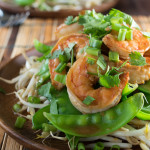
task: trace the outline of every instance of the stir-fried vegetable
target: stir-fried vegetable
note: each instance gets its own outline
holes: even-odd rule
[[[118,129],[134,118],[136,114],[140,111],[143,106],[144,101],[143,100],[143,94],[141,93],[139,93],[132,96],[125,101],[122,102],[116,106],[104,112],[100,113],[93,114],[79,115],[66,115],[56,114],[44,113],[44,115],[55,127],[64,132],[69,134],[77,136],[86,137],[99,135],[105,135],[110,133]]]

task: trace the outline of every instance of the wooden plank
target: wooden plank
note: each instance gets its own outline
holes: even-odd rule
[[[18,143],[13,139],[9,136],[7,138],[7,142],[5,148],[5,150],[20,150],[20,144]]]
[[[0,143],[2,143],[4,135],[4,131],[1,127],[0,129]]]
[[[47,19],[45,22],[46,22],[46,24],[44,34],[45,34],[44,37],[43,42],[46,43],[50,41],[51,41],[52,37],[52,22],[53,24],[52,20]],[[41,42],[42,42],[42,41],[41,40]]]
[[[1,36],[0,41],[0,63],[2,59],[6,48],[11,34],[12,30],[11,26],[10,28],[0,28],[0,38]]]
[[[30,19],[26,21],[26,23],[21,26],[20,26],[16,40],[15,44],[15,48],[13,50],[11,57],[12,58],[15,56],[19,54],[27,48],[29,48],[26,46],[29,46],[28,43],[30,41],[33,29],[32,26],[26,24],[29,24],[33,21]]]
[[[3,142],[1,144],[1,150],[5,150],[5,148],[7,144],[6,145],[8,135],[5,133],[3,138]]]

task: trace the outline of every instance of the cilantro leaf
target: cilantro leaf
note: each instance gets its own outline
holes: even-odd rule
[[[65,21],[65,24],[68,25],[72,24],[77,22],[78,18],[77,17],[73,18],[73,16],[68,16]]]
[[[87,96],[83,101],[84,104],[89,105],[96,99],[90,96]]]
[[[48,83],[41,86],[38,90],[38,94],[47,98],[50,100],[51,100],[54,93],[56,93],[56,91],[53,85],[49,82]]]
[[[99,81],[100,85],[101,85],[107,88],[110,88],[115,86],[119,86],[120,82],[119,75],[121,74],[117,74],[113,76],[108,74],[104,74],[106,75],[101,75]]]
[[[95,12],[91,11],[86,11],[85,15],[79,15],[79,19],[78,22],[79,24],[84,26],[83,30],[85,34],[90,34],[93,36],[91,37],[96,37],[101,38],[109,32],[105,30],[110,24],[110,22],[106,22],[104,19],[104,16],[103,15],[99,13],[99,14]]]
[[[60,49],[55,51],[54,52],[50,58],[53,59],[60,57],[59,56],[59,55],[63,55],[64,53],[65,52]]]
[[[107,15],[107,20],[113,17],[116,17],[121,18],[119,17],[123,18],[124,21],[132,27],[134,27],[138,29],[140,29],[140,27],[138,25],[131,16],[116,9],[112,9],[109,13],[108,17]]]
[[[143,66],[147,64],[146,61],[146,59],[139,53],[141,52],[134,51],[136,52],[131,52],[133,53],[129,54],[130,60],[129,61],[131,65],[139,66]]]
[[[107,69],[106,68],[107,64],[105,61],[103,56],[101,55],[100,55],[97,61],[97,65],[103,70]]]

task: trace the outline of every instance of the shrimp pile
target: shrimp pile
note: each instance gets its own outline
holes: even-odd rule
[[[121,107],[123,108],[128,105],[135,109],[130,109],[133,116],[129,115],[128,116],[132,120],[120,121],[121,125],[120,126],[106,135],[102,133],[102,129],[100,126],[100,133],[95,134],[91,134],[91,136],[100,134],[103,136],[90,137],[90,134],[84,138],[80,138],[80,141],[87,141],[104,140],[104,146],[109,147],[114,145],[118,145],[122,148],[132,148],[132,145],[139,145],[144,150],[150,150],[150,122],[140,118],[140,112],[150,114],[150,112],[145,112],[142,110],[148,111],[147,104],[146,106],[143,98],[146,92],[141,90],[144,93],[137,93],[140,89],[138,84],[146,84],[149,79],[150,81],[150,41],[148,37],[143,34],[143,32],[130,24],[129,20],[133,21],[129,16],[122,18],[120,17],[128,15],[120,12],[121,16],[117,16],[118,10],[112,10],[115,12],[108,14],[111,16],[102,16],[94,11],[88,11],[74,19],[69,19],[69,24],[61,24],[56,30],[56,36],[60,38],[53,48],[49,51],[44,53],[44,56],[41,62],[38,62],[36,57],[29,58],[24,54],[27,61],[19,76],[10,81],[0,78],[2,80],[8,83],[16,83],[16,88],[17,92],[14,92],[19,99],[18,104],[24,105],[23,106],[19,113],[25,110],[27,110],[30,114],[27,118],[31,120],[35,113],[36,109],[42,108],[47,105],[54,106],[57,110],[57,101],[58,105],[59,111],[67,111],[63,114],[54,111],[54,115],[50,109],[49,117],[54,117],[51,119],[47,118],[53,126],[57,128],[56,136],[50,130],[50,135],[54,138],[66,140],[66,137],[59,137],[59,130],[60,130],[68,134],[65,130],[67,130],[72,120],[65,120],[68,127],[61,125],[66,129],[64,130],[57,126],[66,116],[73,115],[69,118],[75,118],[79,119],[78,115],[83,116],[83,120],[76,120],[78,127],[81,122],[81,129],[84,128],[89,131],[96,129],[97,125],[93,124],[98,120],[92,118],[90,124],[86,124],[88,120],[90,120],[85,117],[96,114],[99,118],[99,114],[105,115],[107,119],[102,119],[101,125],[104,121],[110,125],[109,121],[115,122],[115,128],[117,123],[113,120],[114,116],[119,120],[118,118],[125,118],[126,116],[120,115],[121,110],[126,110],[123,112],[129,112],[129,109],[122,109],[118,108],[116,112],[115,108],[122,104],[126,104]],[[126,101],[128,98],[132,97],[133,93],[142,94],[141,103],[136,112],[136,103]],[[132,36],[127,41],[126,37],[119,39],[119,30],[128,32],[128,28],[132,32]],[[31,103],[27,100],[30,96],[34,96],[40,100],[40,103]],[[63,90],[65,90],[64,101],[68,98],[68,100],[64,105],[63,100],[58,103],[59,95],[59,91],[61,96]],[[79,114],[72,113],[65,109],[66,104],[72,104],[67,108],[73,107]],[[120,29],[116,30],[110,27],[113,23],[113,21],[118,22]],[[116,21],[116,17],[120,18],[128,21],[129,22],[120,22]],[[112,108],[115,113],[109,115],[107,116],[104,111],[109,112]],[[85,147],[88,148],[93,148],[94,144],[90,144]],[[135,98],[134,97],[135,102],[140,102]],[[63,109],[59,106],[63,103]],[[109,20],[113,13],[114,17]],[[96,125],[88,128],[92,124]],[[106,130],[111,129],[108,126]],[[125,27],[121,25],[125,23]],[[104,25],[107,28],[103,29]],[[140,64],[138,61],[140,58]],[[124,92],[126,88],[128,90]],[[41,117],[44,114],[43,111]],[[117,117],[116,113],[119,114]],[[78,136],[80,135],[72,134]]]

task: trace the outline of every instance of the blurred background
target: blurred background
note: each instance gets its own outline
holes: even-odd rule
[[[36,39],[42,42],[46,43],[57,40],[55,33],[57,26],[64,22],[65,18],[69,15],[76,15],[83,9],[91,9],[95,8],[99,12],[106,14],[112,7],[120,10],[129,14],[133,16],[133,17],[142,28],[145,31],[150,31],[150,0],[88,0],[64,0],[63,2],[59,0],[54,0],[52,1],[48,0],[43,2],[38,0],[39,1],[29,0],[0,0],[0,67],[1,67],[14,57],[19,54],[23,51],[33,47],[33,40]],[[0,150],[27,150],[27,148],[21,145],[9,136],[4,130],[0,128]]]

